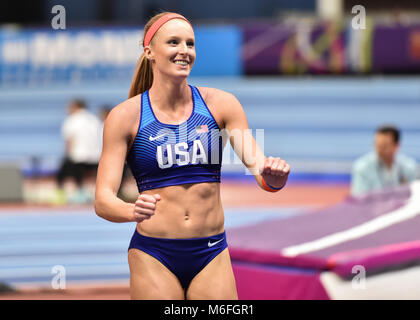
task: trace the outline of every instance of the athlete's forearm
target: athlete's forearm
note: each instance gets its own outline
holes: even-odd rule
[[[120,199],[115,195],[111,194],[107,194],[104,192],[100,193],[100,192],[95,195],[95,201],[94,205],[96,214],[104,219],[109,221],[118,223],[127,222],[134,222],[134,209],[135,205],[131,203],[128,203]]]

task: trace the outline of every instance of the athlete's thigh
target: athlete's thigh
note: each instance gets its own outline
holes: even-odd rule
[[[185,299],[185,292],[176,276],[162,264],[159,260],[144,252],[137,249],[130,249],[128,253],[128,261],[130,269],[130,291],[131,299],[164,300],[164,299],[179,300]]]
[[[187,300],[199,299],[206,300],[217,299],[234,300],[238,299],[235,280],[233,272],[228,248],[226,248],[218,255],[204,268],[192,280],[187,290],[186,295]]]

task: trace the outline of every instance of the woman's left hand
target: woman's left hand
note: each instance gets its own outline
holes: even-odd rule
[[[289,175],[290,171],[290,165],[284,160],[278,157],[269,157],[265,160],[263,169],[261,175],[266,183],[271,186],[277,188],[281,188],[285,185]]]

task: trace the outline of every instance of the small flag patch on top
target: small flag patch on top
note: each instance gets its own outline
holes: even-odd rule
[[[200,125],[195,127],[197,133],[199,134],[208,132],[208,126],[206,125]]]

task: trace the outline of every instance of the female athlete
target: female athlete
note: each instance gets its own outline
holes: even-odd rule
[[[224,227],[224,216],[220,194],[220,179],[221,157],[224,144],[222,134],[216,135],[212,133],[224,130],[235,152],[252,174],[261,188],[271,192],[279,191],[286,183],[291,168],[285,161],[277,157],[265,157],[250,132],[243,107],[233,95],[218,89],[192,86],[188,84],[187,79],[196,59],[194,31],[188,20],[179,14],[165,12],[155,16],[146,24],[143,42],[144,50],[136,69],[128,99],[112,109],[104,125],[103,148],[98,170],[95,199],[95,211],[100,217],[113,222],[138,222],[128,249],[128,259],[130,270],[130,294],[132,299],[238,299],[236,285],[229,254]],[[132,172],[140,191],[136,203],[127,203],[117,197],[126,160]]]

